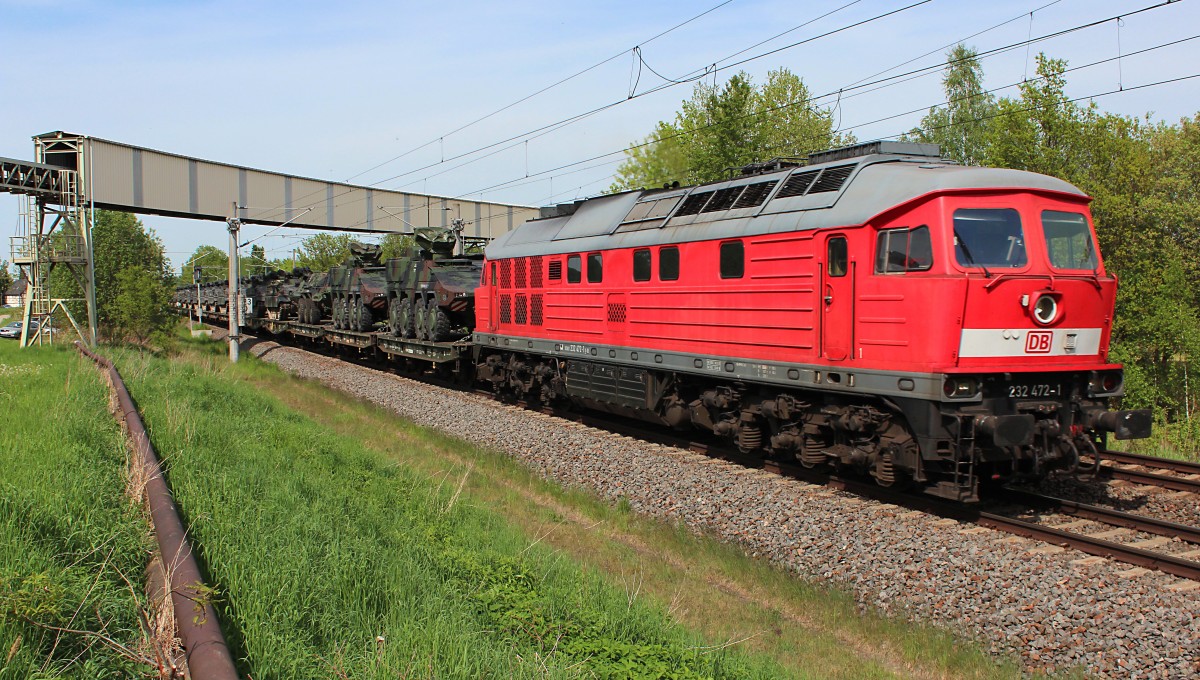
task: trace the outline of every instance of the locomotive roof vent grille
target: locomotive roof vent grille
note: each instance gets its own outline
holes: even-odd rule
[[[811,153],[807,156],[809,165],[832,162],[876,154],[891,154],[940,158],[940,145],[929,143],[903,142],[884,140],[878,140],[825,151]]]
[[[746,186],[745,190],[734,204],[732,208],[737,209],[756,207],[762,204],[778,182],[776,179],[771,181],[755,183]]]
[[[787,198],[804,195],[812,183],[821,170],[809,170],[794,174],[788,179],[778,193],[775,198]]]
[[[716,191],[710,201],[706,204],[701,212],[705,213],[728,210],[732,207],[744,189],[744,185],[735,187],[729,187]]]
[[[856,166],[856,164],[850,164],[825,169],[809,191],[809,194],[821,193],[839,191]]]
[[[694,193],[687,198],[674,216],[678,217],[698,214],[714,192],[708,192]]]

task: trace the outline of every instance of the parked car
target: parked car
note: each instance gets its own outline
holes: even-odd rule
[[[18,321],[19,322],[14,322],[0,329],[0,337],[7,338],[20,338],[22,330],[22,322]],[[38,321],[30,321],[30,332],[36,332],[38,328]]]

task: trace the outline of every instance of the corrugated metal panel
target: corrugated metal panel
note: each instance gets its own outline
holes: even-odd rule
[[[89,198],[99,203],[109,204],[132,205],[134,197],[133,186],[133,149],[94,139],[90,146],[91,154],[91,194]]]
[[[189,212],[190,208],[189,191],[180,191],[179,187],[189,187],[189,177],[188,160],[183,158],[158,154],[142,154],[141,163],[142,175],[141,179],[143,206],[161,206],[166,210],[173,212]]]
[[[275,225],[295,217],[288,225],[299,227],[352,229],[399,232],[430,225],[445,226],[459,216],[468,223],[468,231],[494,237],[537,215],[536,208],[423,195],[321,181],[214,162],[63,132],[40,134],[37,139],[86,140],[90,177],[89,198],[102,207],[145,213],[222,220],[232,216],[234,203],[247,207],[239,215],[246,221]]]
[[[273,213],[273,217],[281,220],[285,219],[282,208],[286,203],[285,178],[280,175],[249,170],[246,174],[246,206],[253,208],[267,208],[267,212]],[[245,216],[264,211],[251,209],[246,211]]]
[[[238,169],[230,166],[199,162],[197,166],[197,202],[199,214],[215,217],[230,216],[233,202],[238,199],[239,181]]]

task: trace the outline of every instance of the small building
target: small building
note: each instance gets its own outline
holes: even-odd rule
[[[4,292],[3,301],[3,306],[22,307],[25,303],[25,298],[28,282],[25,278],[21,278],[16,281]]]

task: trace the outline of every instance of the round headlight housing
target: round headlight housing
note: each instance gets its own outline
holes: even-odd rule
[[[1048,294],[1042,294],[1035,301],[1031,309],[1032,316],[1037,323],[1041,325],[1048,325],[1052,323],[1057,319],[1059,312],[1059,307],[1057,299],[1053,296]]]

